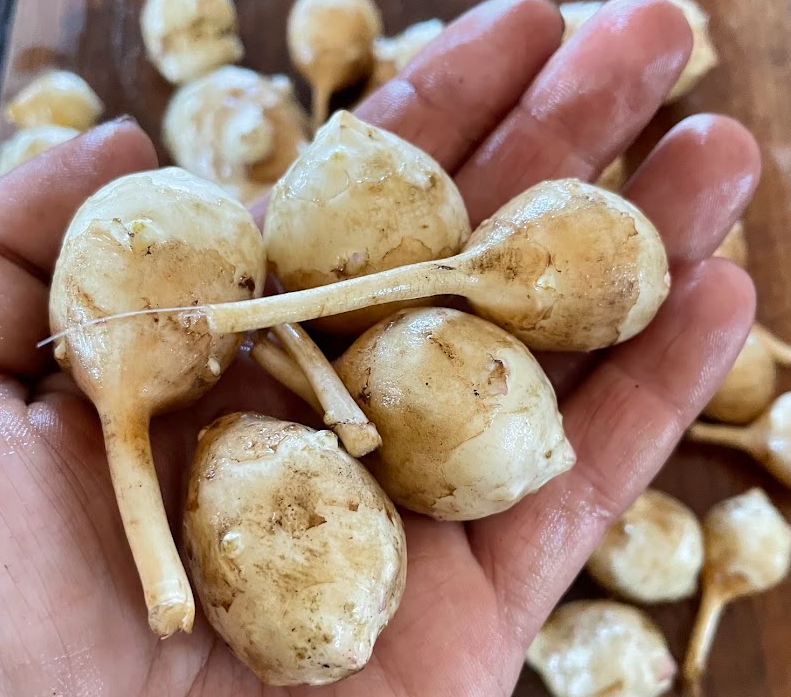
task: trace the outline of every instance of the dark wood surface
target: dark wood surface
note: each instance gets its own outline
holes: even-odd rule
[[[746,218],[751,254],[751,270],[759,290],[759,319],[787,339],[791,339],[791,81],[791,5],[777,0],[702,0],[712,16],[713,35],[722,57],[722,63],[689,98],[659,114],[634,151],[641,153],[684,116],[704,110],[732,114],[753,130],[761,146],[765,167],[762,183]],[[160,118],[171,90],[144,58],[137,20],[141,0],[19,0],[11,36],[2,98],[18,89],[44,64],[74,70],[87,79],[108,106],[108,116],[130,113],[157,140]],[[711,697],[791,697],[791,579],[774,591],[738,603],[726,612],[713,651],[705,693]],[[782,489],[745,457],[719,449],[683,445],[658,477],[657,486],[680,497],[701,515],[716,502],[756,484],[765,488],[791,518],[791,492]],[[267,73],[289,71],[284,36],[285,17],[292,0],[237,0],[247,55],[244,64]],[[418,20],[439,17],[449,20],[473,4],[473,0],[380,0],[388,33],[393,33]],[[692,601],[650,610],[666,633],[675,657],[682,658],[696,605]],[[522,697],[547,695],[539,680],[526,670],[514,695]],[[600,593],[583,574],[568,594],[573,597],[594,597]],[[782,388],[791,389],[789,373],[782,377]],[[300,95],[306,97],[305,86],[300,83]]]

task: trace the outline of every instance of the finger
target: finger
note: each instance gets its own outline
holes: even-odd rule
[[[457,182],[467,202],[473,224],[477,224],[507,201],[539,181],[570,176],[591,179],[625,149],[650,120],[687,62],[691,48],[691,31],[680,10],[665,0],[616,0],[608,3],[564,44],[544,68],[515,108],[458,172]]]
[[[156,158],[149,139],[135,124],[114,122],[97,128],[30,161],[0,179],[0,373],[28,377],[38,374],[52,362],[51,350],[35,350],[35,343],[47,336],[48,277],[54,264],[63,234],[77,207],[103,184],[123,174],[156,166]]]
[[[623,193],[647,214],[660,231],[673,264],[697,262],[710,256],[719,245],[726,233],[742,215],[754,192],[760,177],[761,162],[759,149],[752,135],[739,123],[725,116],[701,114],[685,119],[664,137],[626,185]]]
[[[111,180],[127,173],[157,167],[157,160],[151,141],[134,122],[127,119],[104,124],[29,161],[0,179],[0,253],[13,261],[18,261],[40,278],[47,279],[53,268],[65,228],[78,206],[101,186]]]
[[[623,194],[640,207],[659,230],[667,250],[673,273],[677,271],[680,265],[701,261],[711,255],[732,225],[742,214],[750,200],[760,177],[760,153],[753,137],[741,124],[727,117],[711,115],[697,115],[687,119],[670,131],[656,147],[625,187]],[[593,368],[600,357],[596,355],[550,354],[539,357],[561,399]]]
[[[453,23],[433,42],[397,77],[375,93],[358,108],[357,113],[361,118],[393,132],[431,154],[450,172],[454,171],[512,108],[537,73],[559,45],[562,32],[562,20],[556,6],[544,0],[490,0],[467,13]]]
[[[670,297],[653,325],[631,342],[613,350],[609,356],[564,404],[565,425],[579,457],[576,466],[506,513],[470,525],[472,549],[499,592],[502,607],[516,631],[528,642],[594,549],[606,528],[628,507],[659,470],[686,429],[707,402],[737,356],[753,320],[755,299],[752,282],[743,270],[717,258],[680,271]]]

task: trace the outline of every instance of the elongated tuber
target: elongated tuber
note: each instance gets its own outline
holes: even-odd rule
[[[704,560],[703,536],[700,524],[694,513],[677,499],[657,490],[649,490],[640,496],[620,520],[610,528],[587,564],[588,573],[603,587],[629,600],[644,604],[671,602],[691,597],[697,590],[698,576]]]
[[[233,0],[146,0],[140,18],[142,36],[148,58],[166,80],[175,84],[181,84],[199,77],[223,65],[237,62],[244,56],[244,49],[238,34],[238,18]]]
[[[364,334],[335,363],[337,374],[382,435],[382,447],[364,460],[386,492],[399,506],[442,520],[471,520],[502,512],[575,464],[575,454],[565,435],[554,392],[542,370],[524,345],[501,329],[477,317],[447,308],[421,308],[399,311]],[[295,366],[289,368],[280,361],[271,364],[266,354],[258,356],[264,368],[309,400],[295,373]]]
[[[66,127],[49,125],[29,128],[18,131],[0,146],[0,174],[6,173],[42,153],[79,135],[79,131]]]
[[[791,488],[791,393],[785,393],[777,398],[765,413],[750,425],[741,427],[697,422],[691,426],[687,433],[688,438],[694,441],[719,445],[739,449],[750,455],[778,480]]]
[[[374,64],[373,49],[374,39],[382,33],[382,19],[378,9],[372,0],[296,0],[288,17],[287,34],[288,46],[292,62],[299,71],[311,84],[313,91],[313,126],[316,130],[327,120],[330,98],[335,92],[363,80],[371,73]]]
[[[389,81],[402,71],[414,57],[443,32],[445,25],[440,19],[433,19],[412,25],[398,35],[391,37],[380,37],[376,39],[373,46],[374,66],[373,73],[366,88],[366,92],[371,92]]]
[[[262,238],[250,214],[219,188],[176,168],[129,175],[109,184],[85,201],[68,228],[54,272],[50,298],[50,324],[55,332],[114,313],[179,304],[233,301],[262,295],[266,260]],[[238,335],[212,335],[203,321],[186,326],[174,318],[143,315],[118,324],[94,324],[66,334],[55,345],[55,356],[94,403],[101,419],[113,482],[125,530],[140,575],[152,629],[163,637],[192,627],[194,612],[192,593],[170,533],[152,457],[148,433],[151,415],[191,403],[213,385],[234,357],[242,339]]]
[[[658,697],[668,692],[672,686],[677,669],[662,632],[645,613],[631,606],[609,601],[577,601],[564,604],[554,611],[531,645],[527,655],[527,663],[539,673],[554,697]]]
[[[715,395],[704,410],[704,415],[718,421],[740,425],[749,423],[761,415],[769,405],[776,393],[777,379],[777,366],[791,366],[791,347],[760,325],[756,324],[748,336],[747,340],[734,365]]]
[[[731,229],[720,246],[715,252],[714,256],[729,259],[743,268],[747,267],[749,259],[749,252],[743,222],[739,220]]]
[[[362,122],[348,112],[338,112],[319,132],[316,138],[272,190],[263,231],[270,265],[288,292],[321,286],[418,262],[444,258],[457,253],[472,234],[464,201],[452,180],[432,157],[394,135]],[[321,329],[357,335],[399,308],[389,304],[325,319],[315,324]]]
[[[322,407],[325,425],[337,433],[350,455],[360,457],[369,453],[378,448],[382,441],[376,427],[366,417],[350,395],[330,363],[300,325],[286,324],[273,327],[272,331],[286,348],[306,376],[311,387]]]
[[[297,101],[290,80],[284,76],[265,77],[247,68],[224,66],[179,88],[170,101],[163,120],[163,139],[176,163],[193,174],[218,184],[243,203],[251,203],[269,190],[288,168],[308,142],[307,116]]]
[[[711,509],[703,521],[706,553],[706,560],[703,572],[703,591],[700,608],[684,663],[684,677],[691,695],[698,697],[701,693],[701,680],[722,611],[727,604],[739,598],[769,590],[788,575],[791,564],[791,528],[761,489],[752,489],[744,494],[721,502]]]
[[[6,108],[6,118],[20,128],[28,128],[51,125],[60,126],[81,131],[87,130],[96,124],[104,109],[103,103],[84,79],[71,72],[58,70],[45,73],[30,83],[18,93]]]
[[[708,73],[718,64],[719,60],[709,32],[709,16],[694,0],[670,0],[682,11],[692,31],[693,41],[692,51],[688,62],[679,78],[664,100],[666,104],[672,103],[692,91],[702,79]],[[567,40],[589,19],[603,6],[604,2],[572,2],[561,4],[560,10],[565,22],[563,41]]]
[[[237,656],[264,682],[273,685],[326,684],[360,671],[370,658],[376,638],[395,613],[403,593],[406,571],[406,545],[403,527],[394,507],[365,468],[339,448],[335,434],[252,414],[235,414],[221,418],[202,434],[189,476],[184,522],[186,553],[195,586],[208,620]]]

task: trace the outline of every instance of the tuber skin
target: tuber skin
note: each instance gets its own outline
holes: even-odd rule
[[[714,444],[741,450],[753,457],[771,474],[782,483],[791,488],[791,392],[779,396],[764,414],[751,424],[743,427],[695,422],[687,432],[687,437],[692,441]]]
[[[174,84],[181,84],[197,78],[221,66],[239,61],[244,56],[244,47],[238,35],[238,18],[233,0],[146,0],[140,16],[141,32],[147,55],[149,59],[165,79]]]
[[[373,73],[366,88],[367,94],[382,86],[398,75],[416,55],[443,32],[445,25],[440,19],[433,19],[412,25],[400,34],[392,37],[380,37],[375,40],[373,45],[374,67]]]
[[[527,653],[527,663],[539,673],[554,697],[658,697],[668,692],[672,686],[677,669],[662,632],[644,612],[628,605],[605,600],[589,601],[568,602],[555,610],[534,640]]]
[[[749,260],[749,252],[743,222],[739,220],[731,229],[721,244],[719,248],[715,251],[714,256],[728,259],[732,261],[743,268],[747,268]]]
[[[395,135],[362,122],[347,111],[337,112],[272,190],[263,231],[271,267],[287,291],[308,289],[415,263],[444,258],[457,253],[472,233],[464,201],[451,178],[433,158]],[[357,335],[400,308],[393,303],[324,319],[314,324],[321,330]]]
[[[35,157],[79,135],[81,131],[61,126],[48,125],[23,129],[17,132],[0,146],[0,174],[4,174]]]
[[[41,126],[60,126],[80,131],[84,131],[94,126],[104,110],[104,105],[93,90],[84,79],[71,72],[58,70],[45,73],[34,80],[19,92],[6,108],[6,118],[19,128],[31,128]]]
[[[382,17],[373,0],[297,0],[292,7],[287,23],[287,41],[292,62],[296,68],[311,84],[313,92],[313,125],[316,130],[327,120],[330,98],[338,90],[358,83],[370,74],[374,65],[373,42],[382,32]]]
[[[367,418],[351,396],[332,366],[318,347],[299,324],[284,324],[275,327],[271,330],[286,348],[307,378],[312,391],[317,397],[323,413],[325,425],[333,430],[342,441],[348,453],[354,457],[361,457],[375,450],[381,445],[382,441],[376,427]]]
[[[202,434],[189,475],[184,520],[186,554],[198,596],[209,622],[238,657],[267,685],[326,685],[364,669],[379,634],[395,614],[403,593],[406,575],[406,541],[400,516],[365,467],[340,449],[335,434],[254,414],[232,414],[218,420]]]
[[[684,504],[663,492],[649,489],[641,495],[616,524],[608,530],[598,548],[590,558],[587,565],[588,572],[602,587],[628,600],[642,604],[673,602],[688,598],[695,594],[704,556],[702,528],[695,514]]]
[[[669,104],[678,100],[693,90],[698,84],[719,62],[718,56],[709,32],[709,16],[694,0],[669,0],[682,11],[692,31],[693,42],[692,51],[688,62],[676,83],[665,98],[665,104]],[[604,2],[571,2],[560,5],[560,11],[565,23],[563,41],[567,40],[589,19],[603,6]]]
[[[734,365],[715,395],[704,410],[704,415],[714,420],[737,425],[748,424],[757,418],[767,409],[776,393],[777,381],[777,366],[791,366],[791,347],[760,325],[756,324],[751,331]]]
[[[163,120],[163,139],[175,163],[194,174],[218,184],[236,198],[248,205],[265,194],[284,173],[309,141],[307,116],[295,97],[291,81],[285,76],[265,77],[251,70],[235,66],[224,66],[181,87],[171,99]]]
[[[364,461],[394,503],[439,520],[474,520],[506,510],[551,479],[572,467],[576,457],[565,435],[554,392],[542,370],[524,345],[501,329],[477,317],[447,308],[418,308],[399,311],[364,334],[334,364],[340,378],[382,435],[382,447]],[[271,347],[253,356],[273,375],[309,402],[310,392],[299,378],[299,370],[274,358]]]
[[[706,560],[703,572],[703,590],[701,604],[684,663],[684,676],[689,693],[694,697],[699,697],[706,663],[722,612],[727,604],[737,599],[765,591],[780,583],[788,574],[791,566],[791,528],[763,490],[755,488],[739,496],[723,501],[712,508],[703,521],[706,553]]]
[[[476,313],[506,329],[534,350],[591,351],[631,339],[650,323],[669,293],[670,281],[666,252],[656,229],[638,209],[617,195],[573,179],[542,182],[512,200],[479,227],[459,255],[445,260],[425,262],[320,287],[252,301],[167,309],[164,313],[180,313],[186,321],[206,320],[212,332],[220,334],[259,329],[290,322],[301,322],[395,301],[404,301],[448,294],[466,295]],[[164,314],[156,309],[141,314]],[[125,318],[105,317],[102,322]]]
[[[177,304],[231,301],[261,296],[264,285],[265,254],[262,237],[248,211],[215,186],[176,168],[133,174],[110,183],[87,200],[77,212],[65,236],[54,273],[50,297],[50,325],[54,332],[118,312]],[[152,415],[189,404],[209,389],[234,358],[242,338],[235,335],[212,335],[203,321],[185,325],[173,318],[144,315],[119,324],[94,324],[66,334],[55,345],[55,357],[97,407],[102,424],[110,469],[124,527],[140,575],[152,630],[163,637],[193,627],[194,605],[191,589],[171,536],[152,457],[148,429]]]

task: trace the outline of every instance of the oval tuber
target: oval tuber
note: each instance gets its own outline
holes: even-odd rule
[[[157,307],[231,301],[260,296],[263,291],[265,262],[263,241],[253,219],[242,205],[230,199],[222,190],[177,168],[128,175],[105,186],[84,203],[68,228],[54,272],[50,297],[50,324],[54,332],[115,313]],[[152,629],[163,637],[192,627],[194,612],[192,593],[170,533],[151,452],[148,431],[151,415],[189,404],[211,387],[234,358],[242,338],[236,335],[212,335],[203,321],[183,325],[177,318],[142,315],[122,323],[92,324],[64,334],[55,346],[55,356],[95,405],[102,422],[110,469],[126,534],[140,575]]]
[[[186,552],[196,589],[209,622],[234,652],[263,682],[271,685],[326,684],[360,671],[370,659],[375,640],[397,610],[404,589],[406,570],[406,542],[399,514],[364,467],[340,449],[335,434],[254,414],[233,414],[219,419],[202,434],[190,472],[184,518]]]

